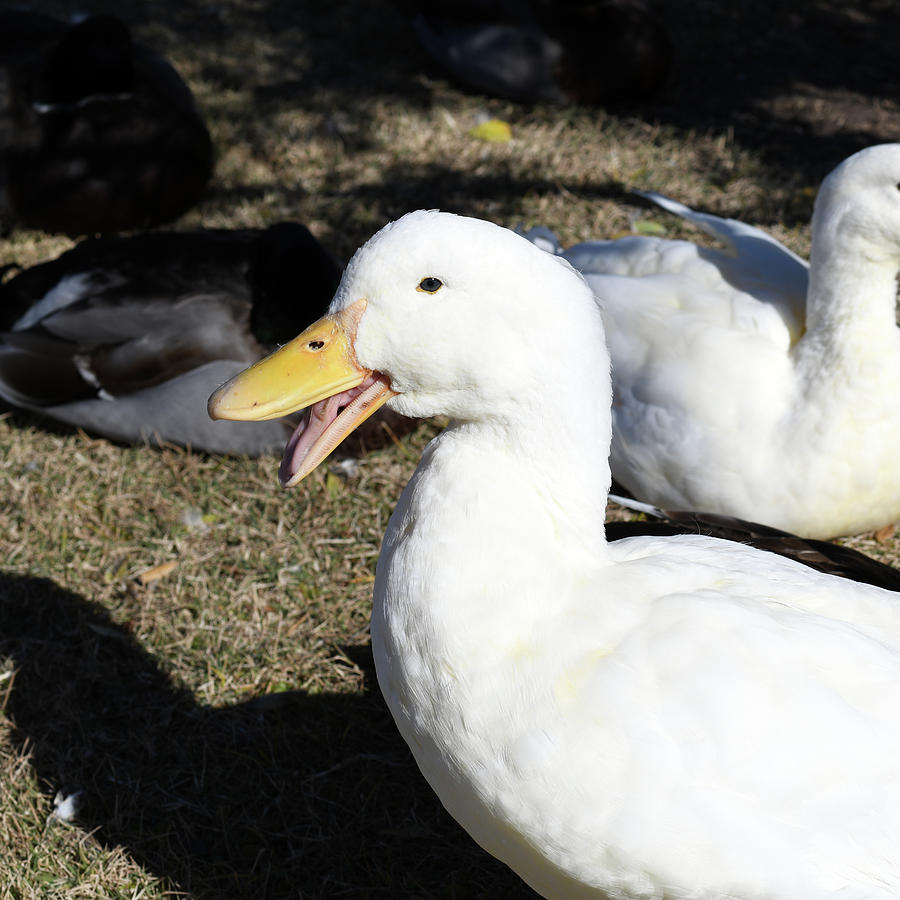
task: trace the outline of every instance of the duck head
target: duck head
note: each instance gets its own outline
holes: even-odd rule
[[[321,463],[348,433],[386,403],[402,415],[419,416],[443,414],[464,422],[492,422],[501,427],[513,422],[548,418],[537,411],[547,393],[567,398],[566,374],[585,365],[599,371],[597,401],[609,413],[608,365],[599,310],[589,289],[566,261],[543,252],[509,230],[484,221],[433,211],[416,211],[386,226],[357,251],[347,268],[327,314],[285,346],[222,386],[209,399],[209,415],[223,419],[258,420],[277,418],[308,406],[308,413],[288,443],[280,471],[282,485],[293,486]]]

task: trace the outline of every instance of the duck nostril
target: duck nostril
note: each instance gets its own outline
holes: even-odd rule
[[[315,351],[321,350],[324,346],[325,342],[321,340],[315,340],[308,343],[308,349]]]

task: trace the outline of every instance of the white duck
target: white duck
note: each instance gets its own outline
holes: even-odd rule
[[[699,535],[630,538],[607,544],[602,526],[608,488],[611,386],[602,319],[591,291],[569,265],[498,225],[420,210],[382,229],[353,257],[325,319],[218,390],[209,401],[213,417],[262,420],[316,404],[286,449],[280,480],[290,486],[314,468],[353,426],[384,402],[407,415],[448,414],[453,423],[428,445],[391,518],[378,563],[371,630],[378,680],[388,705],[425,776],[449,811],[481,845],[547,898],[896,898],[900,893],[900,609],[895,593],[821,574],[769,553]]]
[[[637,497],[663,507],[700,509],[750,519],[805,536],[823,538],[862,532],[900,519],[900,419],[894,394],[900,379],[900,335],[894,321],[900,259],[900,143],[871,147],[848,158],[824,180],[814,208],[810,265],[760,230],[737,221],[701,214],[655,193],[644,196],[726,241],[730,254],[686,242],[643,237],[578,244],[561,254],[582,272],[603,304],[614,379],[612,474]]]

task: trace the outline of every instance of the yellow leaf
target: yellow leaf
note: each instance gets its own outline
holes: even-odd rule
[[[340,494],[342,487],[341,481],[339,477],[333,473],[329,471],[326,476],[326,488],[330,497],[333,498]]]
[[[169,574],[177,565],[177,561],[168,561],[157,565],[143,571],[137,577],[141,584],[145,585],[162,578]]]
[[[633,229],[637,234],[647,236],[663,236],[666,232],[665,226],[660,223],[653,220],[645,219],[640,219],[633,223]]]
[[[470,135],[484,141],[493,142],[508,142],[511,138],[511,127],[506,121],[498,119],[489,119],[472,128],[469,132]]]

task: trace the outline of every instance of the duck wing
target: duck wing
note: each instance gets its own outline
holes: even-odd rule
[[[261,233],[255,229],[212,229],[193,232],[153,232],[125,237],[110,236],[86,239],[54,259],[29,267],[0,285],[0,326],[4,330],[27,328],[66,306],[92,302],[92,298],[99,298],[106,304],[139,302],[159,296],[178,296],[189,292],[227,293],[249,298],[250,292],[246,284],[248,263]]]
[[[146,388],[213,360],[253,361],[264,352],[250,331],[251,291],[247,281],[248,259],[259,233],[248,229],[244,232],[201,232],[194,234],[151,234],[128,238],[88,239],[56,259],[29,269],[0,286],[0,307],[5,325],[0,352],[0,391],[9,401],[34,408],[94,396],[118,396]]]
[[[852,548],[821,540],[802,538],[779,529],[730,516],[692,511],[664,509],[623,496],[611,494],[609,499],[633,511],[642,513],[652,518],[642,521],[612,521],[606,523],[607,540],[614,541],[641,535],[654,535],[699,534],[741,543],[795,560],[819,571],[894,591],[900,591],[900,570],[872,558]]]
[[[737,220],[700,212],[654,191],[633,191],[637,195],[690,222],[708,234],[723,241],[728,249],[727,255],[704,253],[700,250],[701,257],[715,262],[724,279],[734,288],[753,295],[776,306],[794,333],[801,334],[804,326],[809,264],[773,237],[761,229]]]
[[[94,396],[105,398],[119,397],[163,382],[214,360],[232,360],[238,365],[256,360],[264,351],[249,332],[249,303],[217,295],[195,295],[172,302],[167,298],[129,303],[105,303],[99,298],[74,304],[45,317],[31,327],[0,333],[0,393],[13,403],[33,408]]]
[[[255,229],[143,234],[126,238],[108,237],[85,240],[56,259],[33,267],[0,285],[0,396],[10,403],[112,438],[127,441],[169,441],[215,452],[259,454],[280,448],[289,436],[290,425],[279,421],[261,430],[231,423],[210,423],[204,411],[207,396],[242,368],[263,356],[269,344],[284,341],[326,306],[340,277],[340,267],[302,224],[284,221],[264,230]]]

